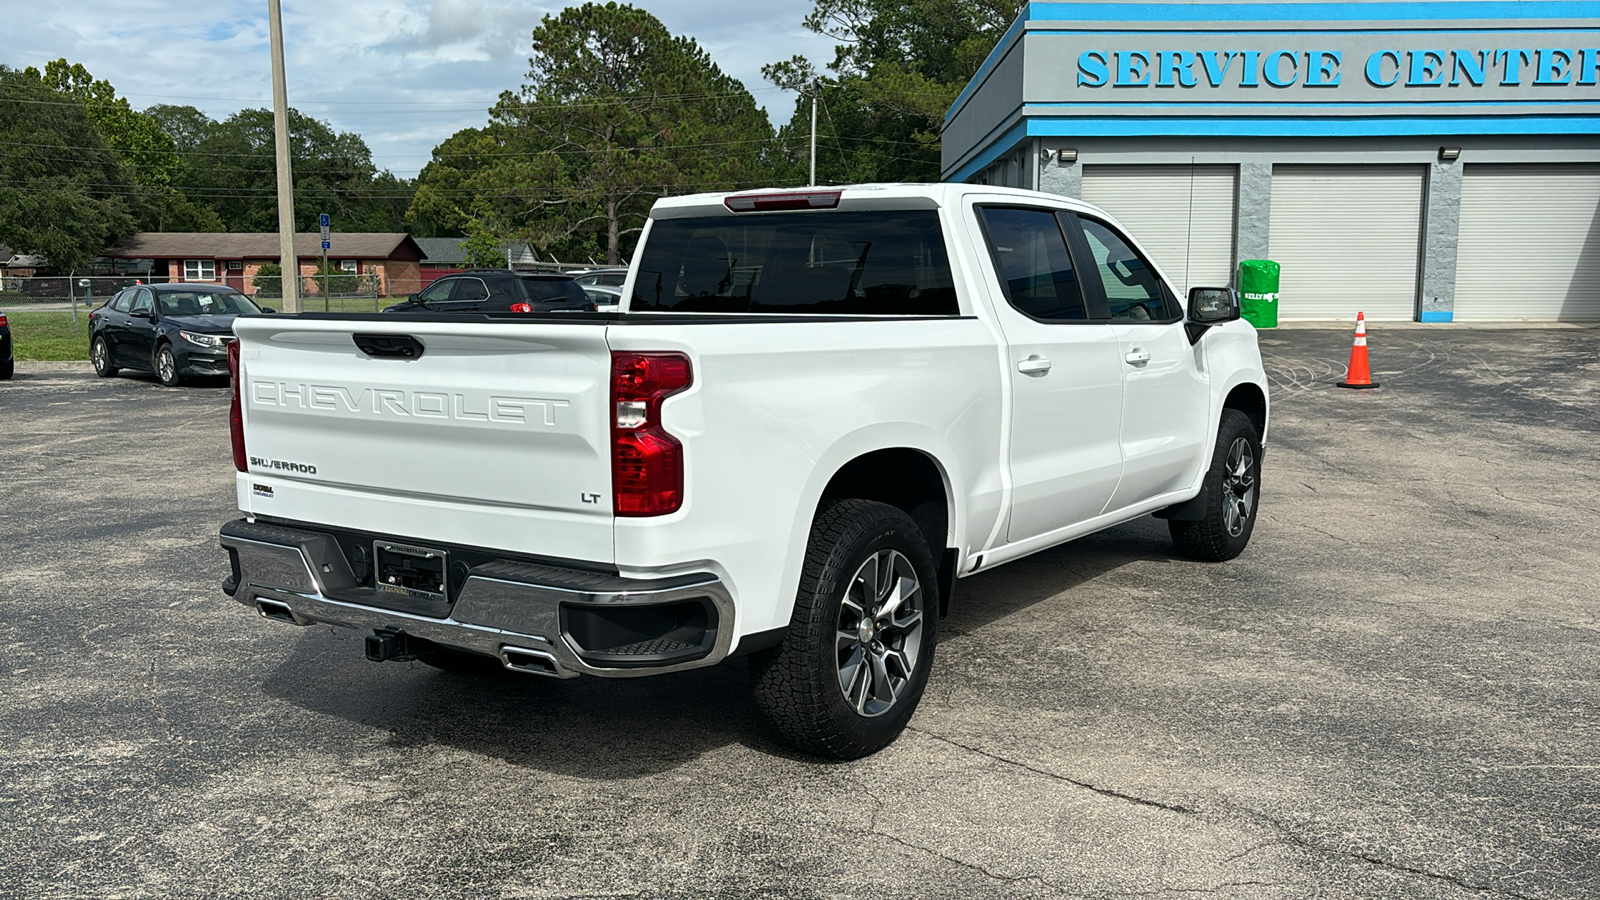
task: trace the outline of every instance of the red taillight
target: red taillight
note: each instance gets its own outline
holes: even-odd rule
[[[737,195],[726,197],[723,204],[732,212],[826,209],[838,208],[841,196],[841,191],[811,191]]]
[[[654,516],[674,512],[682,506],[684,491],[683,451],[680,442],[662,428],[660,413],[663,399],[686,389],[693,383],[691,361],[681,353],[612,353],[612,486],[614,513],[618,516]]]
[[[229,419],[233,459],[236,469],[241,472],[248,472],[248,460],[245,449],[242,418],[240,361],[240,352],[238,339],[227,344],[227,359],[232,391]]]
[[[8,325],[8,320],[6,315],[0,312],[0,327],[4,327]],[[92,313],[91,318],[92,320]]]
[[[510,306],[510,312],[517,313],[531,313],[533,310],[531,304],[524,302],[518,302],[520,303],[515,303]]]

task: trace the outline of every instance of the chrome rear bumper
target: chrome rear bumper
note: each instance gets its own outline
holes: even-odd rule
[[[267,618],[299,625],[323,624],[391,632],[496,657],[509,669],[568,678],[581,674],[615,677],[633,677],[714,665],[728,656],[735,631],[734,604],[727,587],[713,574],[701,573],[658,579],[640,579],[505,560],[472,567],[445,618],[438,618],[383,608],[386,596],[359,584],[336,540],[328,534],[240,519],[223,526],[219,540],[234,559],[235,573],[223,587],[237,600]],[[580,654],[595,656],[562,632],[562,606],[593,609],[657,606],[688,601],[708,601],[716,611],[709,653],[689,661],[615,668],[586,662]]]

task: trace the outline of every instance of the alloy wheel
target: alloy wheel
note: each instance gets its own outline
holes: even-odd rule
[[[920,581],[909,559],[897,550],[885,549],[872,554],[851,577],[839,614],[836,639],[839,686],[848,704],[861,716],[874,718],[891,710],[910,682],[921,651],[924,609]]]
[[[1255,471],[1255,457],[1249,441],[1243,437],[1236,437],[1225,456],[1222,484],[1223,490],[1223,511],[1224,523],[1230,536],[1237,537],[1242,533],[1256,505],[1257,481]]]
[[[157,354],[157,369],[160,380],[164,383],[169,384],[175,379],[175,361],[170,348],[163,347]]]

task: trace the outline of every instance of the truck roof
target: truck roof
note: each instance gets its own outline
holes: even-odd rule
[[[1063,203],[1071,207],[1104,215],[1099,208],[1065,196],[1015,188],[959,183],[872,183],[792,188],[770,188],[729,192],[717,192],[665,197],[657,201],[650,212],[653,219],[744,214],[732,212],[726,202],[729,198],[798,199],[819,196],[817,208],[858,209],[879,209],[936,208],[952,205],[968,194],[1009,195],[1028,200],[1047,199],[1053,203]]]

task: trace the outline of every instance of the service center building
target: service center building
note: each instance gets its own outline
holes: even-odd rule
[[[1076,197],[1104,208],[1126,225],[1179,287],[1232,284],[1238,260],[1264,258],[1282,263],[1279,319],[1350,319],[1363,310],[1369,319],[1435,322],[1501,320],[1600,321],[1600,2],[1411,2],[1181,4],[1036,2],[1028,4],[948,113],[943,133],[944,179],[1029,188]]]

